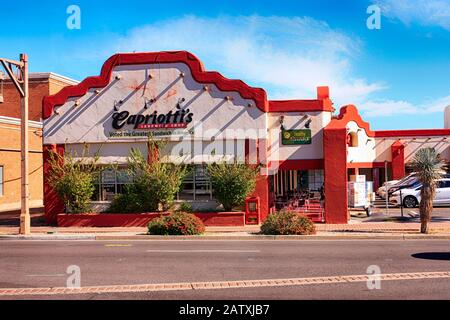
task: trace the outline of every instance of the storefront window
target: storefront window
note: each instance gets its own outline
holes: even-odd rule
[[[130,183],[131,179],[128,173],[125,169],[120,169],[116,170],[110,169],[105,169],[100,172],[96,177],[94,181],[96,189],[93,198],[94,201],[111,201],[115,195],[123,193],[125,185]]]
[[[298,192],[307,190],[312,191],[319,191],[323,185],[324,181],[324,170],[281,170],[275,175],[274,180],[274,192],[276,196],[288,196],[294,194]]]
[[[177,200],[208,201],[213,199],[212,185],[206,173],[206,165],[193,165],[189,167],[188,172],[177,194]],[[102,170],[95,178],[94,182],[95,186],[95,191],[92,200],[95,201],[111,201],[115,195],[123,193],[125,186],[131,182],[131,178],[125,168],[116,170],[110,169]]]
[[[298,177],[298,189],[301,190],[305,190],[309,189],[309,178],[308,171],[297,171]]]
[[[315,191],[319,191],[322,186],[324,182],[324,175],[323,170],[312,170],[308,171],[308,181],[309,189]]]
[[[311,191],[319,191],[323,185],[324,181],[324,171],[322,170],[310,170],[306,171],[298,171],[298,189],[300,190],[304,190],[308,189]]]
[[[180,191],[177,195],[177,200],[207,201],[213,199],[212,185],[206,173],[206,165],[193,165],[189,167],[188,172],[181,186]]]

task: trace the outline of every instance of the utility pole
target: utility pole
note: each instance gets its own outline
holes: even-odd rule
[[[388,163],[389,162],[385,161],[385,189],[386,195],[385,193],[386,199],[385,198],[386,211],[386,215],[389,216],[389,195],[388,180]]]
[[[28,152],[28,99],[29,95],[28,72],[28,56],[25,54],[20,54],[20,61],[16,61],[2,58],[0,58],[0,62],[21,96],[21,208],[19,233],[25,235],[30,233],[30,229],[29,196],[29,183]],[[16,76],[13,71],[13,67],[16,67],[19,71],[19,75]]]

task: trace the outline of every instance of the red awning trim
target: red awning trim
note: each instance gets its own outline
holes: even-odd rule
[[[333,112],[334,110],[330,99],[326,99],[322,100],[273,100],[269,101],[269,112],[273,113],[276,112],[321,112],[325,111],[329,112]]]
[[[375,137],[400,137],[398,138],[405,137],[418,137],[441,136],[450,136],[450,129],[418,129],[414,130],[391,130],[379,131],[375,131]]]
[[[348,105],[341,108],[339,115],[330,122],[326,128],[328,129],[339,128],[344,128],[351,120],[357,123],[359,127],[364,129],[369,137],[384,138],[389,138],[416,137],[444,136],[450,136],[450,129],[427,129],[405,130],[390,130],[372,131],[368,122],[365,122],[360,115],[357,109],[354,105]]]

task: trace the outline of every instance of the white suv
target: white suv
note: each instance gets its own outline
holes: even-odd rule
[[[410,188],[401,189],[401,194],[403,206],[407,208],[413,208],[419,205],[421,199],[420,192],[422,184],[418,183]],[[433,203],[435,206],[444,205],[450,205],[450,178],[439,179],[436,191],[436,195]],[[400,189],[391,195],[389,199],[390,203],[396,205],[401,205],[400,194]]]
[[[385,199],[386,197],[386,184],[388,191],[389,195],[390,195],[394,192],[397,187],[408,187],[417,181],[416,176],[415,178],[416,173],[411,173],[399,180],[394,180],[386,182],[382,186],[378,188],[377,193],[381,198]]]
[[[386,189],[388,189],[396,184],[400,182],[400,180],[393,180],[385,182],[377,189],[376,194],[382,198],[385,199],[386,191]]]

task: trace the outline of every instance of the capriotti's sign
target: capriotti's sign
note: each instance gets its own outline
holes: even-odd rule
[[[132,114],[128,111],[117,111],[112,114],[112,127],[114,131],[109,132],[109,137],[114,139],[133,138],[140,138],[152,136],[155,137],[180,137],[193,134],[193,129],[186,129],[189,123],[191,123],[193,119],[193,113],[191,113],[189,109],[182,109],[178,103],[175,110],[160,114],[157,110],[149,114]]]
[[[166,128],[170,129],[179,128],[186,128],[189,123],[193,121],[193,113],[189,112],[189,109],[182,109],[178,106],[176,112],[170,111],[165,114],[159,114],[157,110],[148,115],[140,114],[132,114],[128,111],[114,112],[112,116],[112,127],[117,130],[126,129],[129,125],[134,129],[162,129]]]

